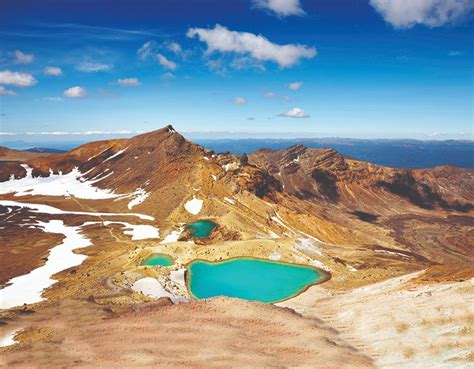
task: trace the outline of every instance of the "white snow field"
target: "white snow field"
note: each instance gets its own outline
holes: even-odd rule
[[[26,304],[36,303],[45,300],[42,296],[43,290],[53,285],[56,281],[50,277],[61,271],[80,264],[88,257],[74,253],[73,250],[91,245],[90,240],[80,233],[81,226],[65,226],[62,220],[51,220],[47,222],[37,222],[37,226],[46,232],[63,234],[65,237],[61,244],[52,248],[44,265],[33,270],[27,274],[9,279],[7,287],[0,290],[0,309],[6,309]]]
[[[185,210],[194,215],[198,215],[201,210],[203,205],[203,200],[200,200],[193,196],[193,199],[188,201],[184,204]]]

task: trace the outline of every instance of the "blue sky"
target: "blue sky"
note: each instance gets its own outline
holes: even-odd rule
[[[32,1],[17,0],[1,6],[0,16],[0,140],[25,139],[65,139],[125,135],[156,129],[168,123],[185,132],[227,132],[234,137],[265,132],[272,135],[329,136],[375,138],[472,138],[473,80],[473,3],[469,0],[250,0],[220,1],[202,0],[120,1],[60,0]]]

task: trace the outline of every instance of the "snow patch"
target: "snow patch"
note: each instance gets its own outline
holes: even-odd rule
[[[18,207],[27,208],[31,211],[36,213],[57,214],[73,214],[78,215],[99,216],[97,217],[106,216],[130,216],[137,217],[144,220],[149,220],[153,221],[155,219],[151,216],[137,213],[111,213],[93,212],[71,211],[65,211],[48,205],[28,203],[22,203],[14,201],[6,200],[0,200],[0,205],[7,207]]]
[[[120,150],[111,156],[104,160],[104,162],[106,162],[120,155],[124,152],[125,152],[127,148]]]
[[[151,194],[147,192],[142,188],[137,188],[132,195],[133,196],[137,196],[127,204],[128,208],[128,209],[132,209],[135,206],[140,204],[145,201],[145,199]]]
[[[399,256],[406,259],[410,259],[411,257],[408,255],[402,253],[386,250],[376,249],[375,252],[388,254],[395,255]]]
[[[194,215],[197,215],[201,211],[203,203],[203,200],[200,200],[193,196],[193,199],[188,201],[184,204],[184,208],[190,213]]]
[[[217,180],[217,176],[213,174],[211,176],[214,181],[216,181]]]
[[[299,238],[298,238],[296,243],[294,245],[295,248],[301,251],[307,251],[315,253],[321,256],[324,256],[319,248],[315,246],[311,239]]]
[[[158,299],[162,297],[166,297],[170,298],[174,296],[164,289],[164,288],[157,279],[150,277],[146,277],[136,281],[131,288],[136,292],[138,292],[150,297]]]
[[[175,283],[183,287],[186,287],[185,280],[185,276],[186,268],[180,268],[182,269],[175,270],[170,272],[170,280]]]
[[[87,159],[89,160],[86,161],[89,161],[105,152],[106,151],[110,149],[108,148],[107,148],[103,150],[99,153]]]
[[[51,278],[54,274],[74,266],[80,265],[88,256],[74,253],[75,249],[86,247],[92,244],[89,239],[80,233],[81,226],[65,226],[62,220],[51,220],[47,222],[39,222],[36,224],[46,232],[63,234],[65,237],[61,244],[52,248],[44,265],[33,270],[30,273],[10,279],[7,286],[0,290],[0,309],[7,309],[25,304],[37,303],[44,300],[41,293],[57,281]]]
[[[269,259],[272,260],[276,261],[281,259],[281,254],[280,254],[277,252],[273,252],[269,255]]]
[[[145,277],[136,281],[131,288],[136,292],[142,293],[142,294],[155,299],[158,299],[162,297],[166,297],[170,298],[173,303],[177,303],[187,301],[187,299],[182,297],[173,295],[165,289],[157,279],[149,277]]]
[[[177,230],[173,231],[164,238],[160,243],[163,244],[175,242],[177,242],[180,236],[184,230],[184,227],[180,227],[179,230]]]
[[[330,271],[332,270],[321,262],[313,259],[314,260],[311,260],[310,264],[316,267],[326,271]]]
[[[237,163],[229,163],[222,166],[222,167],[226,172],[229,171],[233,171],[238,169],[239,168],[239,164]]]
[[[51,172],[49,177],[33,177],[32,174],[33,169],[27,165],[22,164],[27,173],[25,177],[18,179],[11,178],[10,180],[2,183],[0,187],[0,194],[15,193],[16,197],[29,195],[60,196],[72,196],[83,199],[107,199],[119,197],[124,195],[116,194],[111,190],[98,188],[93,185],[107,177],[91,180],[85,180],[81,177],[85,174],[82,174],[76,166],[72,171],[67,174],[60,173],[56,175]]]
[[[358,270],[354,267],[350,265],[346,264],[346,266],[349,270],[349,271],[353,272],[357,272]]]
[[[5,347],[13,345],[17,343],[16,339],[15,341],[15,337],[22,329],[23,328],[18,328],[8,332],[5,336],[0,339],[0,347]]]
[[[136,225],[125,222],[117,221],[106,221],[102,222],[87,222],[83,225],[102,224],[108,226],[114,224],[118,224],[122,225],[126,229],[123,233],[127,235],[132,235],[131,240],[139,240],[155,238],[159,238],[159,228],[149,225]]]
[[[224,201],[225,201],[233,205],[237,204],[236,203],[236,201],[230,198],[226,197],[224,197]]]

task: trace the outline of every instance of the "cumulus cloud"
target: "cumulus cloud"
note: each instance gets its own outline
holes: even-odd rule
[[[232,100],[233,104],[238,105],[243,105],[247,103],[247,100],[243,97],[237,97]]]
[[[72,98],[83,98],[87,96],[87,90],[84,88],[80,86],[75,86],[64,90],[63,95],[65,96],[63,97]]]
[[[0,86],[0,95],[5,96],[14,96],[18,94],[16,92],[11,90],[7,90],[4,86]]]
[[[62,69],[58,67],[51,66],[47,66],[43,69],[43,73],[46,75],[57,76],[61,76],[62,74]]]
[[[284,113],[279,114],[279,116],[283,117],[292,118],[309,118],[309,115],[305,113],[306,112],[302,109],[298,108],[293,108],[288,111]]]
[[[138,86],[141,84],[139,80],[136,78],[124,78],[123,79],[119,79],[115,82],[119,85],[122,86]]]
[[[474,8],[474,2],[471,0],[370,0],[370,4],[382,15],[385,21],[389,23],[395,28],[411,28],[417,24],[421,24],[430,27],[439,27],[456,21],[468,15]]]
[[[17,87],[29,87],[35,85],[37,81],[31,74],[27,73],[18,72],[14,72],[7,70],[3,70],[5,71],[0,71],[0,84],[16,86]]]
[[[82,62],[78,64],[77,64],[75,68],[79,71],[86,72],[104,72],[109,71],[113,68],[113,64],[108,64],[92,62]]]
[[[292,82],[288,84],[288,88],[294,91],[298,90],[303,86],[303,82],[301,81],[295,81],[297,82]]]
[[[262,95],[267,98],[271,98],[275,96],[275,93],[273,92],[270,91],[266,92]]]
[[[27,64],[31,63],[34,59],[34,55],[32,54],[26,54],[19,50],[15,50],[9,53],[11,54],[9,55],[13,56],[15,65],[16,64]]]
[[[316,48],[297,44],[289,44],[281,45],[273,43],[263,36],[247,32],[242,32],[232,31],[225,27],[218,24],[213,29],[197,28],[190,28],[187,33],[187,37],[193,38],[196,37],[201,41],[206,43],[208,48],[208,54],[216,51],[223,52],[231,52],[241,54],[247,54],[259,61],[272,61],[278,64],[281,68],[285,68],[293,66],[299,62],[302,58],[311,59],[316,55]]]
[[[167,58],[163,55],[159,53],[155,55],[156,59],[159,63],[162,66],[166,69],[173,70],[175,70],[177,66],[176,63],[175,63]]]
[[[274,14],[278,16],[283,17],[294,15],[300,16],[305,14],[304,10],[302,9],[300,4],[300,0],[253,0],[252,2],[255,7],[269,11]]]

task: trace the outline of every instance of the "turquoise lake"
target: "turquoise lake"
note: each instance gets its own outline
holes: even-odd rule
[[[185,227],[190,231],[192,236],[196,238],[207,238],[216,227],[216,223],[213,222],[209,220],[199,220],[199,221],[189,224]]]
[[[164,254],[153,254],[146,259],[145,259],[142,265],[153,266],[170,266],[174,264],[174,260],[168,255]]]
[[[324,272],[308,266],[298,265],[253,258],[237,258],[218,262],[212,262],[197,260],[190,263],[188,267],[187,284],[190,294],[196,298],[201,299],[217,296],[225,296],[271,303],[281,301],[297,295],[306,289],[310,285],[325,281],[328,275]]]

